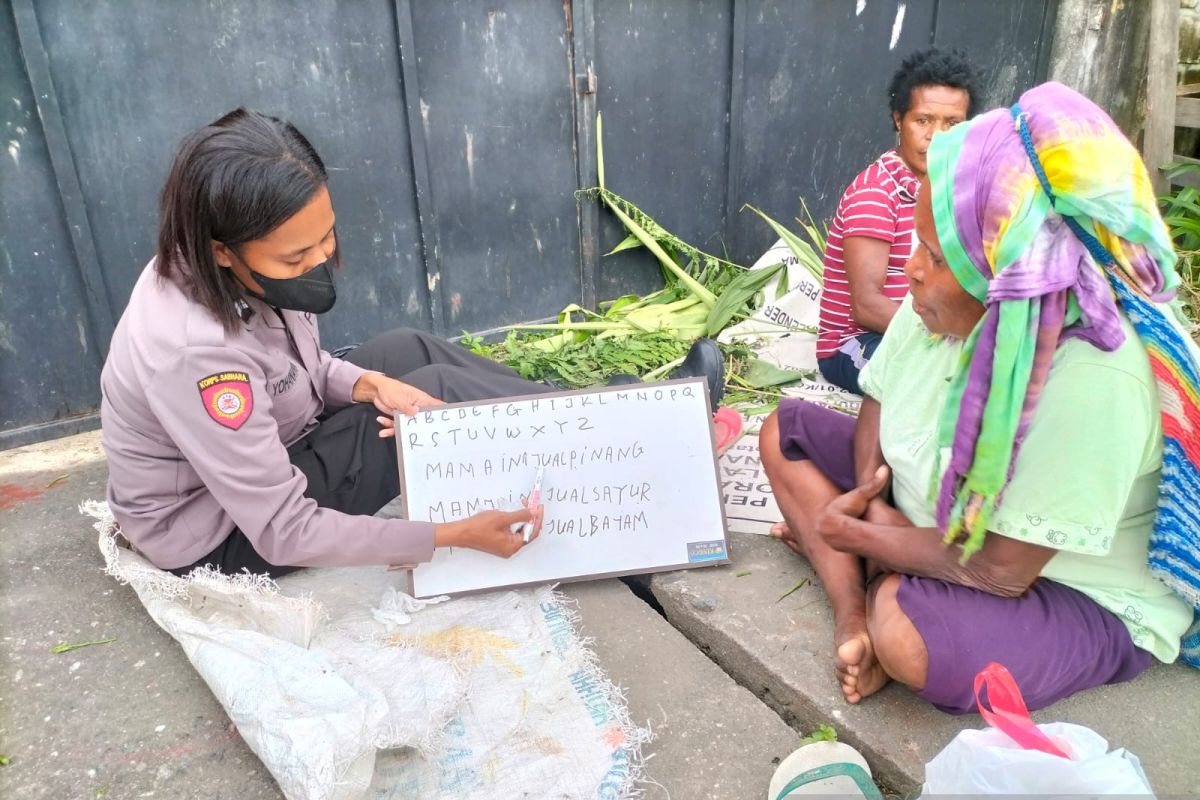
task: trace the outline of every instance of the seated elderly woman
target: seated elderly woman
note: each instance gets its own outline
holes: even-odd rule
[[[774,532],[812,563],[833,604],[837,673],[845,699],[855,704],[894,678],[946,712],[974,710],[973,676],[992,660],[1009,667],[1031,708],[1043,707],[1084,688],[1132,679],[1156,659],[1166,663],[1182,658],[1200,664],[1200,636],[1192,622],[1200,592],[1200,406],[1200,354],[1168,302],[1178,281],[1169,235],[1159,215],[1144,164],[1107,115],[1078,93],[1054,82],[1031,89],[1014,108],[993,111],[934,138],[914,215],[920,247],[906,266],[912,293],[899,310],[861,379],[867,395],[858,421],[801,401],[785,401],[761,433],[762,457],[785,520]]]
[[[859,372],[874,352],[909,287],[903,266],[914,251],[913,208],[920,179],[926,174],[926,155],[932,136],[973,115],[978,100],[977,69],[963,53],[930,47],[907,56],[893,76],[888,90],[890,115],[897,143],[856,176],[842,196],[831,224],[826,247],[817,344],[818,367],[828,382],[860,395]]]

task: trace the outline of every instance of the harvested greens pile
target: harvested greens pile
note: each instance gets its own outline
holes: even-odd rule
[[[570,389],[602,385],[615,374],[626,373],[650,382],[664,377],[682,361],[693,340],[706,336],[715,337],[721,330],[748,317],[755,310],[764,287],[776,280],[778,296],[786,292],[787,271],[782,263],[752,271],[691,246],[657,224],[649,215],[605,187],[601,120],[597,119],[598,187],[581,193],[601,200],[618,218],[630,234],[608,254],[643,246],[660,262],[665,287],[645,296],[627,295],[602,303],[596,312],[571,304],[559,314],[556,322],[510,326],[505,340],[489,344],[479,337],[463,336],[462,343],[475,352],[510,366],[527,379],[552,381]],[[768,412],[778,401],[781,386],[808,377],[807,373],[782,369],[755,357],[750,347],[741,342],[721,345],[726,357],[726,403],[748,414]],[[762,217],[784,240],[799,262],[820,280],[824,237],[809,215],[807,222],[797,219],[809,241],[799,237],[753,207],[747,207]]]

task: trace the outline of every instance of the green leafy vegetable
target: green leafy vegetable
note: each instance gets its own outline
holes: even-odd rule
[[[714,336],[726,327],[735,316],[742,315],[752,306],[756,296],[770,280],[774,278],[784,270],[783,262],[763,268],[745,271],[735,277],[723,291],[709,312],[706,323],[708,336]]]
[[[781,368],[764,359],[757,358],[750,362],[743,378],[750,387],[759,389],[768,387],[781,386],[814,376],[811,371],[790,370]]]
[[[777,295],[787,290],[787,269],[782,263],[754,271],[692,246],[667,230],[637,206],[605,185],[602,120],[597,116],[597,187],[579,192],[604,204],[624,224],[627,234],[608,254],[643,247],[656,257],[663,279],[663,287],[646,295],[625,295],[600,304],[595,311],[570,303],[553,321],[509,326],[503,341],[488,340],[464,333],[460,344],[476,353],[508,365],[528,380],[551,381],[571,390],[603,384],[618,374],[630,374],[648,382],[664,378],[681,362],[692,342],[701,336],[714,336],[732,323],[752,316],[766,287],[774,280]],[[751,415],[771,412],[782,394],[779,387],[805,377],[810,373],[780,369],[758,359],[745,342],[719,344],[726,358],[726,402]],[[789,243],[797,257],[815,261],[818,276],[824,241],[802,201],[809,223],[796,219],[812,244],[791,233]],[[763,215],[773,227],[783,228]]]

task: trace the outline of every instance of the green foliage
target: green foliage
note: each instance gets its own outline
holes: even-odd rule
[[[1191,187],[1177,187],[1170,193],[1159,198],[1160,207],[1179,256],[1177,267],[1181,280],[1179,298],[1183,303],[1185,312],[1194,325],[1200,321],[1200,191]],[[1200,176],[1200,164],[1186,163],[1177,163],[1168,166],[1167,176],[1172,178],[1187,174]]]
[[[801,265],[805,267],[817,280],[823,282],[823,257],[825,242],[825,237],[818,231],[809,214],[809,224],[797,219],[812,242],[811,244],[792,232],[757,208],[748,204],[742,208],[751,210],[765,220],[783,240]],[[807,215],[808,210],[802,199],[802,205]]]
[[[510,330],[504,341],[490,346],[480,344],[472,348],[474,352],[484,355],[507,365],[529,380],[541,381],[550,380],[568,388],[582,388],[604,384],[615,374],[642,375],[666,363],[682,357],[690,345],[669,332],[659,331],[632,335],[621,338],[602,338],[584,335],[553,350],[546,350],[528,345],[547,337]]]
[[[783,262],[760,269],[742,271],[723,289],[707,318],[707,335],[714,336],[726,327],[737,315],[744,315],[747,309],[753,307],[755,298],[767,283],[778,275],[784,268]]]
[[[758,365],[767,363],[757,357],[749,345],[744,342],[735,342],[728,344],[719,344],[726,358],[726,391],[723,403],[730,406],[735,406],[745,416],[757,416],[767,414],[774,410],[782,394],[781,388],[783,383],[757,386],[747,378],[753,370],[762,369]]]
[[[651,217],[627,199],[607,189],[598,187],[586,192],[597,196],[613,210],[621,213],[634,223],[663,249],[677,268],[713,292],[718,293],[740,273],[746,271],[744,267],[701,250],[684,241],[661,226]],[[664,283],[669,287],[677,283],[679,278],[678,273],[663,265]],[[613,252],[631,247],[626,238]],[[631,231],[631,235],[636,237],[636,232]]]
[[[750,388],[760,389],[782,386],[807,378],[813,378],[812,371],[784,369],[762,359],[754,359],[748,366],[744,374],[740,376]]]
[[[832,726],[825,724],[820,724],[817,729],[801,740],[800,746],[822,741],[835,742],[838,740],[836,731]]]
[[[645,296],[627,295],[600,304],[598,313],[573,304],[564,309],[555,323],[512,326],[504,342],[490,346],[464,334],[463,344],[478,353],[503,362],[529,379],[552,381],[573,389],[604,383],[615,373],[628,373],[650,380],[662,377],[684,356],[692,341],[701,336],[714,336],[727,326],[748,317],[757,308],[764,286],[787,273],[782,263],[753,271],[694,247],[660,226],[655,220],[631,202],[600,186],[582,193],[603,201],[632,232],[611,253],[652,243],[663,272],[664,287]],[[727,403],[751,407],[743,413],[766,413],[773,409],[781,393],[778,387],[806,377],[805,373],[779,369],[757,359],[746,344],[720,345],[726,356]]]
[[[627,249],[631,249],[642,246],[640,241],[635,235],[631,234],[605,255],[612,255]]]
[[[482,336],[475,336],[464,330],[458,340],[460,345],[478,355],[489,356],[489,349]]]
[[[760,303],[764,288],[775,279],[778,295],[786,291],[787,268],[782,263],[754,271],[694,247],[670,232],[630,201],[605,186],[601,118],[597,118],[598,186],[576,194],[600,201],[622,222],[628,234],[607,255],[643,247],[658,260],[664,287],[645,296],[627,295],[600,304],[595,312],[573,303],[562,310],[554,322],[510,326],[505,340],[493,344],[464,332],[460,342],[471,351],[504,363],[527,379],[554,382],[566,388],[583,388],[606,383],[612,376],[624,372],[650,382],[667,376],[683,358],[695,338],[717,335],[721,330],[750,316]],[[810,375],[806,372],[783,370],[758,359],[746,344],[720,345],[726,357],[726,402],[747,414],[767,413],[777,405],[782,386]],[[824,236],[801,201],[808,222],[797,218],[807,241],[758,212],[785,240],[802,264],[820,278]]]

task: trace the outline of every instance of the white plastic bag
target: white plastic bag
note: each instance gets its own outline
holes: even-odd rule
[[[1072,794],[1124,794],[1153,795],[1136,756],[1121,748],[1109,752],[1107,741],[1089,728],[1067,723],[1050,723],[1037,726],[1043,733],[1066,746],[1073,756],[1070,760],[1035,750],[1024,749],[999,730],[993,729],[963,731],[927,765],[923,795],[1048,793],[1053,795]]]
[[[979,702],[980,713],[993,728],[961,731],[927,766],[922,796],[977,794],[1046,794],[1051,796],[1113,794],[1154,796],[1136,756],[1121,748],[1109,752],[1107,740],[1087,727],[1065,723],[1034,725],[1011,675],[999,664],[991,664],[976,677],[975,690],[978,701],[981,687],[987,687],[989,709]]]

